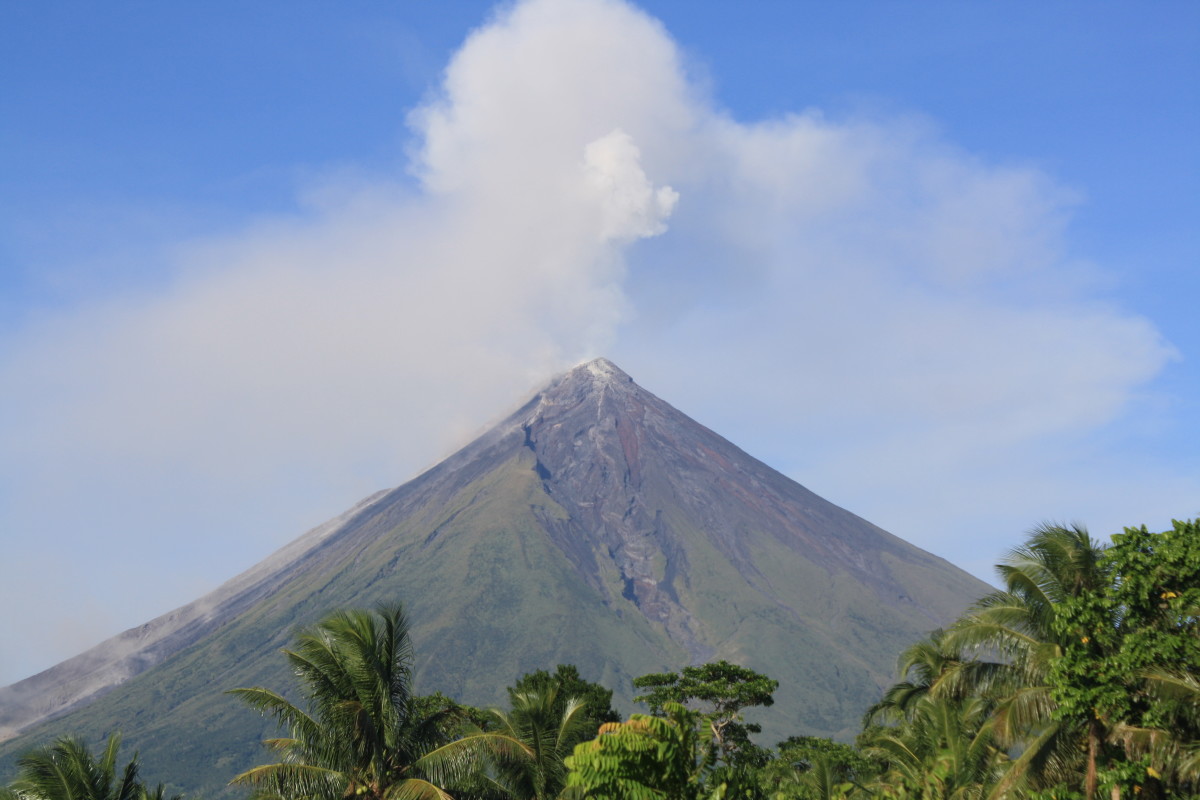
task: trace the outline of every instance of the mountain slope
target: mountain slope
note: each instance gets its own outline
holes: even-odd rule
[[[737,661],[781,680],[776,707],[760,716],[769,741],[793,733],[848,735],[891,674],[897,652],[930,629],[951,620],[988,587],[959,570],[807,491],[647,392],[602,358],[563,375],[480,439],[400,488],[375,495],[199,601],[0,693],[0,724],[27,727],[20,738],[0,747],[0,755],[63,730],[81,731],[94,740],[115,726],[142,752],[148,775],[216,795],[228,777],[260,756],[254,744],[270,726],[220,693],[237,685],[289,686],[279,651],[297,625],[312,622],[333,608],[401,598],[412,617],[419,691],[440,691],[475,704],[500,703],[506,686],[524,672],[571,662],[628,701],[632,676],[718,658]],[[28,726],[32,710],[68,715]]]

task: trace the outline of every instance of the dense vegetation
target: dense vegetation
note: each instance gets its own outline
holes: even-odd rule
[[[443,800],[547,800],[560,797],[606,800],[823,800],[827,798],[998,798],[1059,799],[1200,797],[1200,521],[1190,521],[1161,534],[1130,528],[1103,547],[1079,527],[1042,526],[998,566],[1004,588],[982,598],[955,624],[911,645],[900,657],[898,681],[870,708],[854,745],[813,737],[792,737],[769,750],[754,743],[744,709],[771,706],[778,683],[766,676],[723,661],[635,679],[649,712],[621,720],[611,707],[611,691],[583,679],[572,665],[525,675],[508,690],[510,709],[481,711],[439,695],[414,694],[407,620],[398,605],[338,612],[302,632],[286,655],[305,699],[298,703],[264,686],[230,690],[252,708],[278,721],[283,734],[265,742],[273,758],[232,780],[263,800]],[[165,790],[142,783],[136,759],[118,766],[119,737],[113,736],[98,756],[76,739],[62,738],[20,758],[18,779],[0,793],[0,800],[162,800]]]

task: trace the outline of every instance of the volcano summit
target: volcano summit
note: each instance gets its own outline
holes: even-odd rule
[[[413,622],[417,689],[480,705],[502,703],[505,688],[526,672],[573,662],[585,677],[611,687],[628,708],[631,677],[719,658],[740,663],[781,681],[774,708],[759,715],[768,744],[789,734],[850,735],[892,674],[899,650],[957,616],[989,587],[964,572],[809,492],[656,397],[607,360],[597,358],[562,375],[479,439],[401,487],[376,494],[200,600],[116,637],[73,659],[0,691],[0,725],[22,735],[2,747],[6,755],[66,730],[97,740],[107,729],[120,728],[151,774],[169,774],[187,790],[219,795],[227,778],[254,762],[267,724],[222,693],[238,685],[290,686],[279,651],[299,624],[311,623],[332,609],[400,599]]]

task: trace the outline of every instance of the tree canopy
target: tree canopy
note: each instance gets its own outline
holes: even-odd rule
[[[544,694],[553,689],[555,696],[555,712],[561,716],[569,699],[578,699],[583,705],[583,717],[591,728],[588,738],[594,736],[601,723],[621,721],[621,716],[612,707],[613,690],[583,679],[575,665],[559,664],[553,673],[541,670],[523,675],[507,690],[511,704],[519,696],[533,693]]]
[[[744,667],[722,661],[684,667],[680,672],[656,673],[634,678],[633,687],[650,690],[634,699],[648,705],[654,713],[661,713],[669,702],[685,706],[698,706],[710,730],[712,742],[724,759],[729,760],[739,749],[745,754],[753,748],[747,734],[761,732],[761,726],[743,722],[742,709],[774,704],[773,692],[778,689],[778,681]]]

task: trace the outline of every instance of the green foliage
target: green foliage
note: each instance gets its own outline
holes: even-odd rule
[[[1059,718],[1094,719],[1124,751],[1116,754],[1110,745],[1105,767],[1109,784],[1130,788],[1156,785],[1160,780],[1195,787],[1200,781],[1195,756],[1200,735],[1200,705],[1186,687],[1200,679],[1200,521],[1175,522],[1171,531],[1150,534],[1145,527],[1125,529],[1104,552],[1101,565],[1105,578],[1103,591],[1072,597],[1062,605],[1056,629],[1066,640],[1062,655],[1050,674]]]
[[[897,673],[902,679],[887,689],[882,699],[870,707],[864,716],[864,729],[879,720],[898,721],[909,717],[921,699],[928,696],[935,686],[949,674],[962,667],[964,660],[959,647],[954,646],[944,630],[936,629],[926,638],[906,648],[898,658]]]
[[[422,719],[435,717],[441,720],[441,724],[445,737],[452,740],[470,731],[482,728],[486,729],[493,721],[493,715],[487,710],[460,703],[438,692],[428,695],[414,695],[411,699],[411,712],[414,717]]]
[[[1009,758],[996,744],[990,717],[991,705],[980,697],[964,700],[927,696],[916,703],[910,715],[896,727],[879,729],[868,743],[867,753],[885,762],[886,768],[876,780],[877,787],[887,795],[932,798],[984,797],[995,790]]]
[[[769,706],[775,703],[772,694],[778,687],[778,682],[751,670],[725,661],[719,661],[696,666],[685,667],[681,673],[650,674],[634,679],[634,687],[653,690],[635,699],[648,704],[657,713],[668,701],[682,704],[695,700],[712,705],[709,713],[724,717],[735,716],[742,708],[760,705]]]
[[[1046,787],[1065,781],[1076,783],[1083,775],[1094,791],[1096,766],[1101,757],[1104,733],[1090,715],[1065,714],[1055,702],[1053,677],[1070,637],[1063,632],[1060,618],[1068,603],[1081,598],[1090,598],[1103,590],[1105,575],[1101,565],[1103,550],[1081,526],[1046,525],[1033,530],[1025,544],[1013,550],[997,569],[1005,583],[1005,590],[987,595],[946,633],[944,645],[962,650],[962,658],[935,681],[930,694],[958,698],[981,698],[992,704],[990,725],[1000,747],[1021,751],[1008,770],[1002,786]]]
[[[569,700],[576,699],[582,702],[582,716],[590,730],[585,738],[592,738],[603,723],[621,721],[621,717],[612,707],[613,690],[583,679],[574,665],[559,664],[553,674],[543,670],[525,674],[508,690],[510,704],[515,704],[517,696],[534,694],[545,695],[554,691],[556,716],[561,717]]]
[[[1081,527],[1042,526],[998,567],[1006,589],[983,597],[955,626],[909,648],[900,658],[901,681],[889,689],[865,720],[892,722],[893,728],[875,728],[861,738],[888,767],[876,785],[880,791],[942,797],[953,786],[969,795],[987,790],[997,797],[1092,798],[1112,792],[1145,800],[1166,796],[1192,796],[1200,783],[1200,524],[1178,521],[1170,532],[1152,535],[1143,527],[1115,535],[1111,547],[1101,547]]]
[[[464,733],[460,738],[443,746],[426,757],[425,762],[438,769],[469,796],[498,796],[522,800],[552,800],[558,797],[565,785],[567,770],[564,761],[575,745],[592,735],[584,704],[580,698],[561,698],[557,688],[551,684],[542,691],[513,692],[511,711],[490,710],[488,725]]]
[[[778,758],[800,772],[808,772],[818,761],[823,761],[845,772],[849,779],[864,778],[877,770],[875,764],[855,746],[820,737],[794,736],[777,745]]]
[[[567,796],[594,798],[656,798],[662,800],[736,800],[763,800],[767,797],[761,772],[770,760],[764,752],[750,746],[761,758],[749,759],[744,752],[735,752],[731,759],[716,745],[711,715],[688,709],[680,703],[664,698],[655,705],[656,716],[633,715],[627,723],[606,723],[595,740],[578,745],[567,763],[570,768]],[[724,714],[735,710],[727,707]]]
[[[1029,791],[1024,794],[1025,800],[1083,800],[1083,793],[1061,784],[1052,787]]]
[[[1172,531],[1151,535],[1144,527],[1116,535],[1104,555],[1110,578],[1105,595],[1109,609],[1106,615],[1114,625],[1103,631],[1111,658],[1127,687],[1137,689],[1121,697],[1111,696],[1097,706],[1100,713],[1128,723],[1162,727],[1172,722],[1172,709],[1159,698],[1151,698],[1142,687],[1130,687],[1131,680],[1143,680],[1150,669],[1200,676],[1200,521],[1175,523]],[[1063,663],[1070,663],[1069,652]]]
[[[695,800],[701,796],[703,768],[701,738],[698,732],[699,715],[676,703],[665,701],[660,708],[662,716],[633,715],[628,722],[604,724],[595,739],[578,745],[566,761],[570,770],[567,780],[568,790],[593,800]]]
[[[713,744],[721,758],[730,766],[743,767],[761,766],[766,760],[764,753],[749,740],[749,733],[760,732],[760,726],[743,722],[741,712],[743,708],[774,705],[773,693],[779,686],[778,681],[749,669],[723,661],[685,667],[680,673],[657,673],[634,678],[634,688],[651,690],[635,699],[648,705],[655,714],[660,713],[669,703],[702,705],[703,718],[710,730]]]
[[[766,797],[772,800],[827,800],[848,795],[858,785],[868,782],[878,771],[877,766],[855,747],[826,738],[793,736],[777,745],[777,754],[758,771],[759,786]]]
[[[543,670],[524,675],[508,690],[510,711],[495,709],[482,713],[473,730],[463,730],[458,740],[442,748],[434,756],[445,761],[456,762],[460,765],[459,786],[469,793],[482,796],[496,795],[527,800],[546,800],[557,797],[564,787],[567,772],[564,760],[576,745],[595,736],[603,722],[617,722],[620,718],[611,708],[612,691],[582,679],[573,665],[559,665],[554,675]]]
[[[295,705],[278,693],[261,687],[230,690],[253,708],[273,717],[288,731],[285,737],[268,740],[265,744],[280,756],[278,762],[255,767],[235,777],[232,783],[252,786],[259,795],[281,799],[361,797],[365,800],[434,798],[448,800],[449,794],[427,778],[422,758],[448,738],[449,731],[461,721],[459,710],[416,700],[411,690],[411,653],[407,621],[399,605],[381,605],[373,612],[357,610],[335,613],[298,635],[296,649],[284,651],[309,700],[305,709]]]
[[[38,748],[20,756],[18,776],[6,793],[9,797],[25,800],[163,800],[166,791],[161,783],[152,790],[140,780],[138,759],[136,755],[121,769],[117,763],[121,737],[115,733],[109,737],[99,756],[94,755],[82,740],[72,737],[61,737],[52,744]]]

